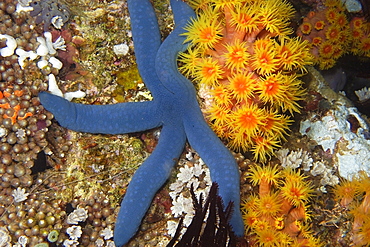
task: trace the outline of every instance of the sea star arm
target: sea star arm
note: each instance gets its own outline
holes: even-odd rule
[[[166,89],[174,95],[177,94],[177,102],[182,102],[186,104],[188,100],[195,100],[195,90],[193,85],[184,77],[179,73],[177,65],[177,57],[179,52],[183,51],[187,48],[188,44],[184,43],[185,37],[180,35],[184,32],[184,27],[188,24],[191,18],[195,18],[195,13],[190,6],[180,0],[171,0],[171,5],[175,21],[175,28],[163,42],[158,51],[155,62],[157,75]]]
[[[70,102],[61,97],[44,92],[40,92],[39,95],[40,101],[47,110],[53,113],[60,125],[64,127],[75,131],[106,134],[120,134],[136,132],[154,128],[161,125],[161,117],[157,110],[158,108],[156,101],[138,102],[131,102],[108,105],[84,105]]]
[[[240,209],[240,176],[237,164],[234,157],[221,141],[219,139],[204,120],[200,111],[198,112],[193,112],[185,117],[189,121],[183,121],[189,144],[194,148],[210,170],[211,180],[217,183],[219,188],[219,194],[223,200],[226,206],[229,202],[233,202],[234,208],[230,223],[235,234],[240,237],[244,235],[244,227]]]
[[[158,144],[153,152],[138,169],[135,173],[128,187],[125,195],[121,204],[121,207],[116,222],[114,232],[114,242],[118,247],[127,243],[134,235],[138,229],[145,214],[148,209],[155,194],[165,182],[168,178],[171,170],[184,148],[186,137],[181,122],[180,125],[174,124],[170,125],[166,125],[162,128]]]
[[[155,71],[155,57],[161,44],[161,37],[157,20],[152,4],[146,0],[127,0],[131,23],[131,27],[134,44],[135,56],[141,76],[147,87],[151,92],[155,99],[161,91],[161,83],[157,77]]]

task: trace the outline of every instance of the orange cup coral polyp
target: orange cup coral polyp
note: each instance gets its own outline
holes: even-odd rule
[[[281,141],[288,132],[291,122],[289,115],[301,111],[298,101],[302,99],[305,91],[302,87],[302,83],[298,78],[298,74],[305,71],[305,66],[311,63],[308,42],[288,36],[294,32],[289,26],[290,20],[294,13],[293,7],[286,0],[230,0],[226,1],[214,0],[194,0],[190,1],[199,16],[187,26],[185,31],[186,41],[191,43],[189,49],[180,55],[180,69],[185,75],[194,79],[200,91],[205,92],[211,100],[205,107],[207,117],[212,127],[219,137],[227,142],[229,146],[237,151],[253,151],[254,158],[264,162],[273,152],[274,148],[279,147]]]

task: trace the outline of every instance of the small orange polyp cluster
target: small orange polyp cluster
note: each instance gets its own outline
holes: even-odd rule
[[[370,246],[370,178],[365,172],[361,172],[358,176],[353,178],[352,181],[347,180],[341,181],[341,183],[334,188],[334,193],[337,199],[343,207],[345,207],[350,210],[350,214],[354,217],[353,221],[352,230],[352,239],[354,246]]]
[[[303,20],[297,31],[297,35],[310,42],[312,46],[311,51],[315,59],[314,62],[318,65],[320,69],[328,69],[334,66],[337,59],[346,53],[350,52],[356,55],[366,56],[370,56],[370,25],[366,22],[364,18],[354,17],[349,23],[342,1],[338,0],[328,0],[325,2],[326,8],[317,12],[311,11]]]
[[[322,246],[318,239],[314,238],[312,233],[306,224],[310,217],[308,210],[308,203],[313,191],[311,186],[299,172],[287,169],[281,171],[275,166],[263,166],[253,165],[247,174],[253,186],[258,186],[258,194],[250,196],[242,205],[243,218],[246,226],[246,234],[250,240],[251,246]]]
[[[19,104],[12,106],[9,102],[8,98],[9,99],[13,96],[17,97],[21,97],[23,95],[23,91],[21,90],[15,90],[11,93],[7,91],[0,92],[0,100],[2,101],[0,104],[0,108],[4,109],[9,110],[10,113],[4,113],[3,116],[4,119],[8,118],[11,119],[11,124],[15,124],[17,120],[22,120],[33,115],[30,111],[26,113],[22,116],[19,115],[19,111],[21,110],[21,106]]]
[[[185,29],[186,42],[192,43],[187,52],[180,54],[180,70],[187,76],[194,79],[200,88],[205,89],[212,98],[212,102],[206,108],[206,113],[212,127],[219,137],[228,142],[228,146],[238,151],[253,151],[254,158],[264,162],[273,152],[274,148],[279,147],[280,142],[287,133],[292,121],[286,113],[291,114],[300,110],[300,106],[297,102],[302,99],[304,92],[301,81],[297,79],[297,72],[305,71],[305,65],[310,64],[310,58],[308,42],[304,42],[297,38],[287,37],[293,32],[290,28],[289,18],[294,14],[293,6],[283,0],[262,0],[257,1],[249,0],[209,0],[205,1],[195,0],[189,2],[197,10],[198,16]]]
[[[370,23],[366,21],[364,17],[354,17],[350,22],[351,33],[352,39],[352,44],[350,47],[350,52],[356,55],[370,57]]]

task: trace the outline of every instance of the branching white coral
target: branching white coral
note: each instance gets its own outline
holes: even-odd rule
[[[52,47],[56,50],[61,50],[65,51],[66,50],[65,39],[60,36],[53,42],[52,43]],[[47,32],[49,33],[47,34],[49,38],[47,38],[51,40],[51,33]]]
[[[62,17],[57,15],[58,16],[54,16],[51,20],[51,24],[57,29],[61,29],[64,24],[63,21]]]
[[[295,151],[287,149],[282,149],[276,152],[277,156],[281,163],[282,167],[294,169],[301,167],[306,172],[310,171],[313,176],[321,176],[320,184],[321,184],[320,190],[326,194],[326,188],[324,187],[328,185],[333,186],[339,182],[339,178],[335,175],[333,169],[326,166],[323,162],[319,161],[313,162],[313,160],[310,156],[308,152],[301,149]]]
[[[19,244],[19,246],[24,247],[26,247],[28,242],[28,237],[27,237],[24,235],[23,235],[19,237],[18,240],[17,244]]]
[[[81,226],[77,225],[79,226],[74,225],[67,228],[66,232],[69,236],[71,240],[77,240],[81,237],[82,233]]]
[[[290,151],[287,149],[282,149],[276,152],[277,156],[277,157],[280,161],[283,167],[294,169],[299,167],[301,166],[304,171],[309,171],[311,166],[312,166],[313,160],[309,155],[307,151],[303,151],[302,149],[298,149],[297,151]]]
[[[18,2],[21,6],[25,7],[29,6],[30,2],[32,2],[32,0],[18,0]]]
[[[335,175],[333,173],[332,169],[327,167],[323,162],[319,161],[313,163],[313,167],[311,171],[311,174],[314,176],[318,176],[318,175],[322,176],[322,180],[321,178],[320,183],[323,186],[319,188],[321,189],[320,190],[325,193],[327,192],[325,186],[328,185],[333,186],[339,183],[339,178]]]
[[[203,161],[199,158],[195,158],[194,153],[190,151],[186,155],[186,160],[182,159],[179,163],[183,166],[178,170],[180,171],[177,175],[177,179],[174,183],[170,184],[170,191],[169,193],[172,200],[172,204],[171,211],[175,218],[183,216],[184,218],[183,224],[186,226],[190,225],[194,214],[193,201],[188,191],[192,185],[195,193],[198,198],[201,193],[203,193],[203,198],[208,195],[210,184],[211,186],[211,181],[208,168],[204,165]],[[177,227],[178,222],[174,221],[169,221],[167,224],[168,235],[169,233],[172,237],[175,232]],[[200,183],[207,185],[201,188]],[[187,230],[184,227],[183,231]]]
[[[83,92],[79,90],[72,92],[68,92],[64,94],[63,94],[58,85],[55,76],[52,74],[51,73],[48,77],[48,90],[53,94],[58,96],[63,97],[67,100],[70,101],[74,98],[82,98],[86,96],[87,95]]]
[[[63,38],[61,36],[57,38],[57,39],[53,44],[52,39],[52,34],[49,32],[44,32],[44,37],[46,38],[39,37],[38,41],[48,48],[48,54],[53,55],[54,55],[58,52],[56,50],[60,49],[61,50],[65,50],[66,46],[65,47],[65,42]],[[42,40],[43,38],[43,42]],[[47,55],[46,53],[45,55]]]
[[[116,247],[116,246],[112,240],[108,240],[106,244],[106,247]]]
[[[14,197],[14,201],[17,202],[21,202],[26,200],[29,194],[28,192],[27,194],[25,188],[22,188],[18,187],[17,189],[13,190],[12,195]]]
[[[104,244],[104,240],[102,238],[98,238],[95,242],[95,246],[100,247],[102,247]]]
[[[41,56],[41,58],[39,62],[38,60],[37,66],[41,69],[45,68],[50,63],[52,67],[56,68],[58,70],[62,68],[62,62],[58,59],[53,56],[57,53],[58,48],[60,50],[65,50],[66,48],[65,42],[63,38],[61,36],[57,38],[57,39],[53,44],[52,39],[52,34],[49,32],[45,32],[43,37],[37,37],[37,40],[40,44],[36,50],[36,54],[40,56]]]
[[[0,34],[0,39],[5,39],[6,41],[6,46],[0,49],[0,55],[4,57],[7,57],[13,55],[15,50],[17,46],[17,42],[16,41],[12,36],[5,34]]]
[[[7,231],[6,227],[0,227],[0,246],[3,247],[11,247],[11,236],[9,234],[8,229]]]
[[[102,230],[100,235],[103,237],[104,237],[105,240],[107,240],[113,237],[113,229],[112,231],[111,226],[109,226],[107,227]]]
[[[76,240],[66,239],[65,241],[64,239],[63,246],[68,247],[77,247],[79,244],[80,243]]]
[[[86,209],[77,207],[74,211],[69,214],[67,218],[67,223],[70,224],[78,224],[79,222],[83,222],[87,219],[88,215],[88,211]]]
[[[370,89],[366,87],[363,88],[359,90],[355,91],[355,93],[358,98],[360,102],[363,102],[369,99],[370,99]]]
[[[26,51],[21,48],[17,48],[15,52],[18,56],[18,62],[22,69],[25,67],[25,63],[26,59],[29,59],[30,61],[35,60],[38,56],[36,52],[32,51]]]
[[[57,69],[59,70],[63,67],[63,63],[58,59],[54,57],[50,57],[49,61],[48,61],[52,66],[52,67]]]

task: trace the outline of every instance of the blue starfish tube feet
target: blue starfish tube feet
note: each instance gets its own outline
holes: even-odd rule
[[[191,18],[195,16],[193,10],[185,3],[180,0],[170,0],[175,19],[175,29],[162,43],[154,10],[149,0],[128,0],[128,7],[130,12],[136,59],[141,76],[154,97],[154,101],[97,106],[84,105],[69,102],[57,96],[42,91],[39,95],[40,100],[46,109],[52,112],[61,125],[76,131],[95,133],[120,134],[147,130],[160,126],[162,127],[158,144],[152,154],[144,162],[133,176],[122,202],[114,230],[114,239],[116,246],[121,246],[127,243],[135,234],[155,194],[168,178],[171,170],[182,152],[187,140],[209,167],[212,181],[218,183],[220,195],[226,206],[231,200],[235,205],[233,214],[230,222],[236,235],[243,236],[244,228],[240,210],[240,181],[238,167],[233,156],[210,128],[204,119],[196,98],[196,92],[191,82],[179,73],[176,62],[177,54],[186,48],[182,34],[185,26]]]

